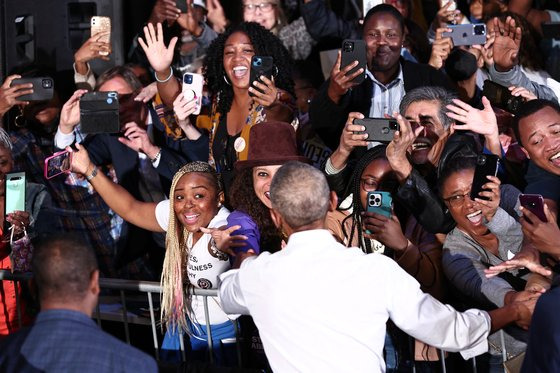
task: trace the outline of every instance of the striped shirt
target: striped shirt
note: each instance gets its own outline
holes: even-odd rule
[[[383,118],[385,114],[391,115],[392,117],[393,112],[398,112],[400,103],[402,98],[405,94],[404,82],[403,77],[402,68],[399,63],[399,72],[396,78],[386,85],[378,81],[368,69],[366,74],[373,82],[372,88],[373,90],[371,98],[371,104],[369,113],[369,117],[374,118]]]

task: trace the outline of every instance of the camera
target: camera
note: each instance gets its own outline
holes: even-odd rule
[[[477,158],[477,165],[481,165],[482,166],[486,164],[486,157],[483,155],[479,155]]]
[[[53,86],[53,81],[50,79],[43,79],[42,82],[42,87],[46,89],[52,88]]]
[[[511,113],[516,113],[519,108],[519,107],[524,101],[523,97],[517,96],[512,96],[507,100],[506,104],[507,110]]]
[[[255,58],[253,62],[253,65],[256,66],[261,66],[262,64],[262,60],[259,56],[259,58]]]
[[[481,24],[478,24],[474,26],[474,30],[473,30],[475,35],[484,35],[486,33],[486,29],[485,25]]]
[[[190,74],[185,74],[184,77],[184,83],[187,84],[192,84],[193,80],[193,76]]]
[[[354,49],[354,44],[351,42],[345,42],[343,46],[343,51],[346,52],[352,52]]]
[[[373,193],[369,195],[369,198],[368,205],[372,207],[377,207],[381,206],[382,198],[383,197],[379,194],[377,193]]]

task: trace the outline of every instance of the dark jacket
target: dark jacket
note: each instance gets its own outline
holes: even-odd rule
[[[399,186],[394,198],[412,214],[425,230],[431,233],[447,233],[455,227],[455,222],[439,196],[435,183],[439,174],[447,162],[457,154],[466,155],[473,155],[480,152],[472,136],[461,132],[455,132],[448,140],[442,152],[437,172],[433,170],[424,175],[414,168],[404,183]],[[351,177],[353,168],[350,163],[344,170],[337,174],[327,176],[330,188],[341,197]],[[355,153],[364,154],[365,148],[355,148]]]
[[[337,149],[344,125],[350,112],[360,112],[368,116],[371,103],[372,88],[373,82],[368,78],[361,84],[355,87],[343,96],[338,105],[333,102],[328,96],[328,91],[329,79],[323,84],[311,103],[309,111],[310,115],[310,120],[314,129],[329,148]],[[442,72],[428,65],[419,64],[408,61],[401,58],[400,61],[402,68],[405,92],[408,92],[415,88],[425,86],[440,86],[450,90],[453,89],[446,75]]]

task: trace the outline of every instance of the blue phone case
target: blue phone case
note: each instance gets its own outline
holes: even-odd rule
[[[367,199],[367,211],[376,213],[390,218],[392,214],[392,197],[389,192],[379,191],[372,192],[368,192]]]

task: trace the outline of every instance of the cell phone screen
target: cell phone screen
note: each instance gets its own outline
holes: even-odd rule
[[[63,173],[66,173],[70,171],[71,163],[70,152],[64,151],[55,154],[45,160],[45,176],[48,180],[52,178]]]

